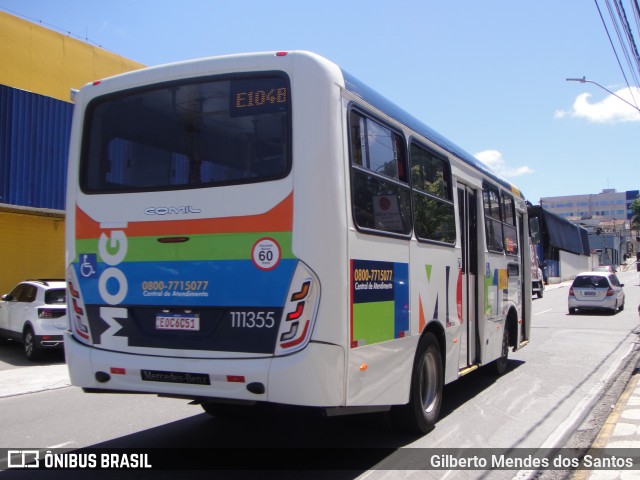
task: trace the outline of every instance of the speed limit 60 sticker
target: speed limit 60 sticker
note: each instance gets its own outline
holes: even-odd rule
[[[273,238],[265,237],[260,239],[253,245],[252,252],[252,261],[256,267],[262,270],[272,270],[279,264],[281,256],[281,249],[278,243]]]

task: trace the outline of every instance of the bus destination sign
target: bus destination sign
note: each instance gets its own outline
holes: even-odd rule
[[[247,79],[232,81],[230,91],[230,107],[229,111],[231,117],[237,117],[270,113],[285,112],[287,108],[287,104],[289,100],[289,92],[287,87],[283,78],[277,77],[263,78]]]

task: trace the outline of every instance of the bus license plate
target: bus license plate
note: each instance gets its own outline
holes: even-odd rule
[[[200,320],[198,315],[173,314],[175,315],[167,314],[158,314],[156,317],[156,330],[168,330],[191,331],[200,331]]]

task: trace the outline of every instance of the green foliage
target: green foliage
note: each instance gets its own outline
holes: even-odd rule
[[[633,225],[637,228],[640,228],[640,195],[630,203],[630,208],[633,213],[633,217],[632,221]]]
[[[640,195],[637,197],[631,202],[630,207],[635,217],[640,217]]]

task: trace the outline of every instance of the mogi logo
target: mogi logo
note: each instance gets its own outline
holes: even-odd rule
[[[8,450],[8,468],[39,468],[39,462],[40,452],[37,450]]]
[[[122,302],[127,295],[128,287],[127,279],[122,271],[117,267],[124,259],[127,253],[128,243],[125,232],[120,230],[115,230],[110,232],[111,236],[109,237],[104,233],[101,234],[98,244],[99,253],[103,261],[110,267],[103,271],[99,278],[99,292],[103,300],[110,305],[116,305]],[[108,282],[114,283],[117,287],[113,293],[106,287]]]

